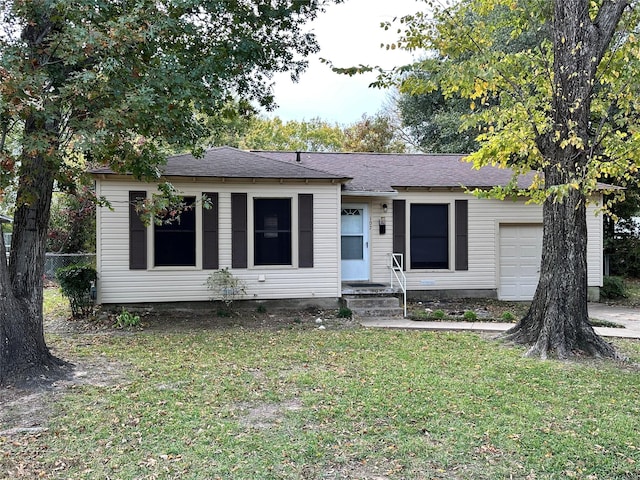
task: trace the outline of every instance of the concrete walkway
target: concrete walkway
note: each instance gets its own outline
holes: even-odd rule
[[[486,322],[417,321],[401,318],[371,318],[361,318],[360,322],[364,327],[379,328],[415,329],[435,331],[474,331],[500,333],[506,331],[514,325],[510,323]],[[610,321],[624,326],[625,328],[594,327],[597,334],[606,337],[612,337],[640,339],[640,309],[613,306],[600,303],[590,303],[588,306],[590,318]]]

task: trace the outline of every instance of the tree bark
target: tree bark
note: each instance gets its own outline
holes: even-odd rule
[[[14,233],[9,265],[7,267],[3,244],[0,262],[0,296],[2,300],[0,307],[0,384],[13,383],[21,383],[42,376],[57,376],[57,368],[65,364],[50,353],[45,341],[43,322],[43,289],[45,242],[53,182],[52,174],[47,170],[41,158],[30,159],[24,158],[25,166],[31,173],[22,177],[18,192],[18,202],[23,202],[27,193],[31,196],[29,203],[19,203],[14,219]]]
[[[623,12],[630,2],[604,0],[595,18],[591,21],[588,0],[554,0],[553,37],[554,60],[553,67],[554,78],[552,103],[553,127],[535,139],[546,164],[544,171],[546,188],[559,188],[543,204],[543,220],[544,228],[540,280],[529,311],[517,325],[504,334],[505,339],[531,346],[527,355],[545,358],[549,355],[565,358],[578,353],[615,358],[617,354],[614,348],[598,336],[588,322],[587,301],[587,255],[586,198],[580,187],[583,173],[594,152],[591,146],[595,143],[590,133],[591,97],[598,67],[610,43]]]
[[[503,338],[516,343],[530,346],[526,356],[538,356],[542,358],[553,356],[563,359],[579,354],[615,358],[619,357],[614,348],[597,335],[588,321],[587,300],[587,250],[586,197],[575,189],[562,203],[548,199],[543,206],[544,225],[543,242],[543,252],[539,282],[529,311],[517,325],[504,334]]]
[[[39,379],[43,377],[58,378],[59,368],[66,364],[52,355],[45,342],[43,315],[43,289],[46,237],[55,175],[60,163],[60,132],[61,108],[54,95],[42,95],[47,99],[39,107],[31,106],[26,109],[22,137],[23,150],[20,159],[19,175],[10,259],[7,265],[3,244],[0,262],[0,376],[0,385],[11,383],[22,383]],[[58,89],[62,80],[61,71],[51,56],[55,49],[50,44],[49,34],[57,27],[51,7],[43,4],[41,9],[35,8],[31,11],[32,17],[23,28],[21,37],[24,42],[25,68],[34,80],[34,91],[39,88],[51,93]]]
[[[50,353],[44,338],[43,311],[43,286],[46,237],[54,180],[54,172],[46,157],[23,155],[21,159],[21,172],[17,195],[17,206],[14,218],[13,238],[9,264],[7,264],[3,243],[0,264],[0,347],[0,385],[8,383],[22,383],[42,376],[57,377],[57,368],[65,364]],[[47,128],[32,117],[25,124],[25,136],[41,133]]]

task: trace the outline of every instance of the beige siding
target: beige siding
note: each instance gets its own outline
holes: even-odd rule
[[[181,183],[174,182],[174,186],[184,194],[198,197],[204,192],[219,192],[219,214],[220,268],[231,267],[231,220],[230,203],[231,193],[248,193],[249,248],[249,268],[232,270],[233,274],[245,282],[248,299],[297,298],[335,298],[340,296],[339,264],[339,185],[324,183],[240,184],[227,182],[207,183],[198,181]],[[149,269],[145,270],[129,270],[128,241],[128,191],[133,190],[154,191],[152,186],[129,181],[97,180],[98,194],[108,198],[113,210],[103,207],[98,210],[98,242],[99,302],[106,303],[192,301],[209,300],[210,294],[204,284],[211,271],[201,270],[201,224],[200,205],[197,212],[197,267],[176,267],[154,268],[152,259],[153,227],[149,227],[148,236]],[[251,230],[253,197],[290,197],[292,201],[292,266],[262,267],[252,266],[252,241]],[[297,268],[297,195],[302,192],[314,194],[314,268]]]
[[[219,210],[220,268],[231,267],[231,193],[248,193],[249,246],[249,268],[232,270],[233,274],[245,281],[248,299],[299,298],[334,298],[340,296],[340,186],[327,183],[242,183],[194,181],[174,184],[183,194],[199,196],[204,192],[219,192]],[[443,270],[411,270],[410,265],[406,271],[409,290],[435,290],[468,289],[497,290],[499,281],[499,224],[542,225],[542,211],[540,206],[516,202],[479,199],[461,192],[400,192],[395,198],[343,196],[342,203],[366,203],[369,207],[370,281],[389,283],[389,255],[392,251],[393,229],[393,198],[407,201],[407,243],[409,238],[409,216],[411,203],[446,203],[450,205],[450,266],[454,264],[454,231],[453,212],[455,200],[468,200],[469,269],[465,271]],[[128,241],[128,191],[133,190],[153,191],[153,186],[125,180],[97,180],[98,193],[110,201],[112,208],[98,208],[98,226],[97,258],[99,275],[99,302],[106,303],[193,301],[207,300],[211,294],[204,285],[209,272],[201,270],[201,214],[197,214],[197,267],[152,268],[153,232],[150,226],[148,236],[149,268],[145,270],[129,270]],[[293,266],[279,267],[256,267],[251,265],[253,244],[251,230],[253,197],[288,197],[292,199]],[[312,193],[314,197],[314,268],[297,268],[297,193]],[[595,214],[599,205],[592,205],[587,209],[589,286],[600,286],[602,282],[602,216]],[[379,234],[379,222],[384,216],[387,233]],[[383,212],[383,204],[387,204],[387,212]]]
[[[603,237],[604,233],[603,224],[603,216],[600,210],[602,206],[602,199],[601,195],[596,202],[587,206],[587,212],[586,216],[588,233],[587,254],[588,276],[588,286],[599,287],[603,286],[603,256],[604,242]]]
[[[445,203],[450,205],[450,223],[449,227],[450,249],[449,254],[451,270],[412,270],[407,258],[407,272],[407,289],[413,290],[484,289],[497,290],[499,270],[499,224],[542,225],[542,208],[538,205],[527,205],[522,201],[480,199],[460,192],[400,192],[395,199],[407,201],[407,254],[410,259],[409,232],[410,227],[409,216],[411,203]],[[587,212],[588,234],[588,274],[589,286],[599,286],[602,282],[602,215],[594,215],[599,205],[590,205]],[[453,213],[455,200],[468,200],[468,215],[469,269],[465,271],[454,271],[454,228]],[[389,281],[389,270],[382,260],[392,249],[392,200],[387,198],[388,211],[385,215],[387,226],[387,233],[382,239],[377,234],[377,225],[376,212],[373,216],[374,231],[372,233],[373,248],[372,253],[372,281],[381,282]],[[383,201],[377,199],[372,202],[373,213],[377,205]]]

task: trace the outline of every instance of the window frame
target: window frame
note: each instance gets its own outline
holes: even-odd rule
[[[252,196],[250,204],[251,206],[251,216],[250,221],[251,235],[250,233],[251,244],[249,249],[252,253],[252,261],[251,266],[257,268],[293,268],[297,267],[295,260],[297,256],[297,250],[296,245],[298,240],[296,216],[298,210],[298,206],[293,196],[282,197],[282,196],[273,197],[267,196]],[[263,221],[261,228],[257,228],[259,219],[259,202],[278,202],[276,201],[288,202],[288,228],[284,228],[280,225],[277,226],[276,231],[272,229],[266,229]],[[259,245],[259,234],[266,234],[269,233],[269,237],[262,237],[263,241],[268,238],[272,240],[277,239],[282,234],[288,236],[288,258],[283,262],[272,263],[268,261],[260,259],[258,251]]]
[[[151,244],[150,253],[151,264],[153,269],[194,269],[199,268],[201,262],[199,252],[200,252],[198,234],[202,232],[202,226],[199,213],[201,207],[197,201],[197,195],[192,195],[186,194],[182,196],[183,201],[189,200],[190,209],[185,211],[180,215],[188,214],[190,218],[191,223],[187,226],[188,230],[182,231],[179,229],[171,229],[176,224],[160,225],[152,224],[150,227],[152,232],[150,240]],[[189,243],[193,242],[193,263],[176,263],[158,264],[158,239],[164,237],[166,233],[189,233],[190,238],[188,239]],[[167,231],[157,231],[165,227]]]
[[[406,263],[409,270],[416,271],[426,271],[443,272],[452,271],[452,245],[455,235],[452,231],[452,204],[449,202],[411,202],[407,208],[408,222],[407,242],[408,252],[408,260]],[[446,246],[446,262],[440,261],[444,266],[433,265],[429,266],[416,265],[414,261],[414,254],[416,249],[414,249],[414,207],[438,207],[446,209],[446,227],[444,231],[446,235],[444,242]],[[438,239],[442,239],[443,235],[436,235],[426,238]],[[417,235],[415,237],[424,238],[426,237]]]

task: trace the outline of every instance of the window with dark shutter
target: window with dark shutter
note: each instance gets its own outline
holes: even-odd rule
[[[129,268],[132,270],[147,270],[147,228],[141,220],[139,215],[136,211],[136,204],[146,198],[146,191],[129,191]]]
[[[270,198],[255,198],[254,203],[254,265],[292,265],[291,207],[291,198],[282,199]]]
[[[314,224],[313,205],[313,194],[299,194],[298,199],[298,228],[299,268],[312,268],[314,265],[313,222]]]
[[[203,198],[207,201],[207,205],[203,205],[202,212],[202,251],[203,269],[219,269],[219,253],[218,206],[218,193],[203,193]]]
[[[411,204],[410,211],[410,264],[412,269],[449,269],[449,204]]]
[[[195,197],[183,197],[185,208],[176,218],[160,225],[154,225],[154,266],[196,266],[196,226]]]

